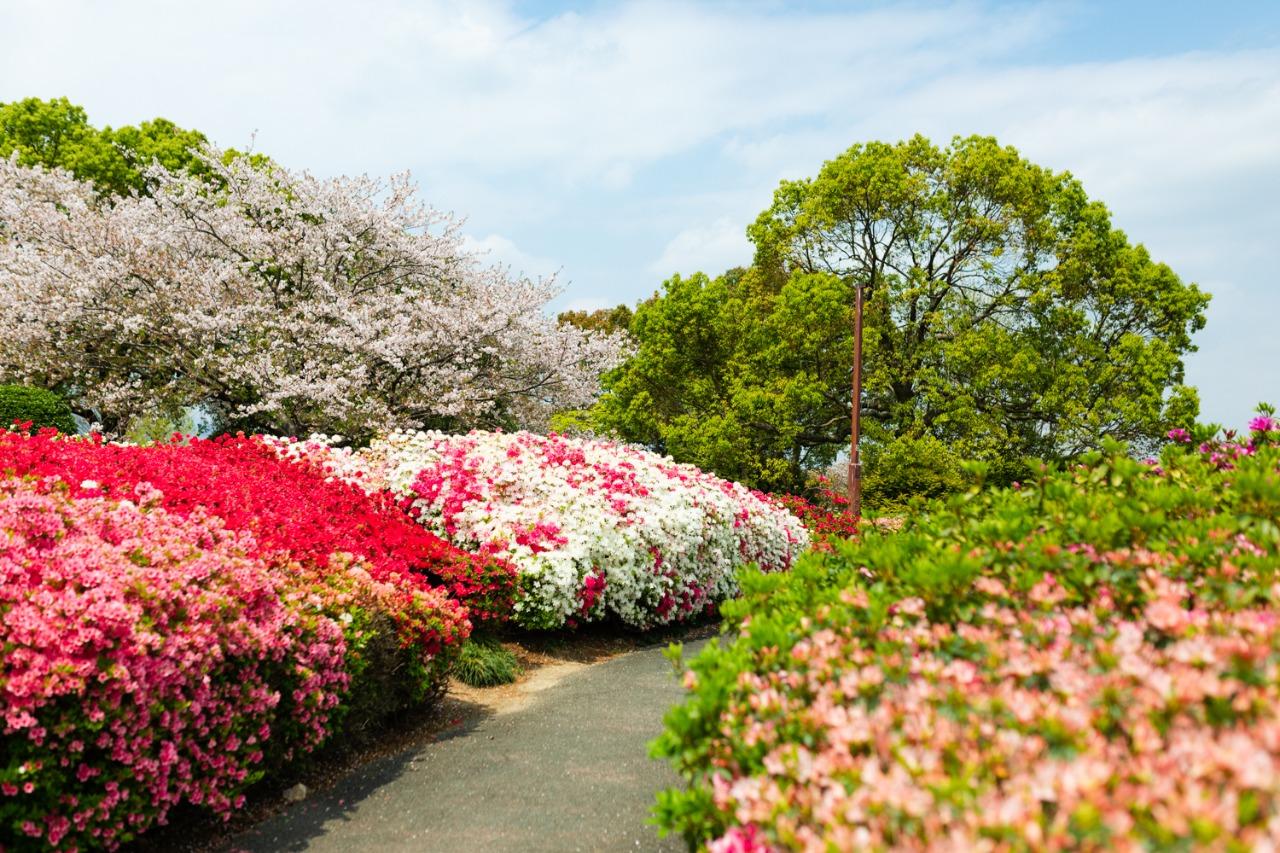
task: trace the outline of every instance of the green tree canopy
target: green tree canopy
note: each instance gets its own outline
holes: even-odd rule
[[[132,126],[96,128],[90,125],[85,110],[63,98],[48,100],[29,98],[10,103],[0,103],[0,157],[6,158],[17,152],[19,164],[65,168],[82,180],[91,181],[101,195],[125,195],[132,191],[144,193],[148,190],[143,170],[155,161],[172,170],[203,171],[203,166],[190,152],[208,143],[200,131],[182,129],[167,119],[158,118]]]
[[[592,311],[580,310],[572,310],[561,312],[557,319],[561,325],[572,325],[587,331],[618,332],[628,332],[634,315],[633,310],[624,303],[611,308],[603,308]]]
[[[1195,390],[1183,385],[1183,360],[1204,320],[1208,297],[1113,227],[1107,207],[1089,199],[1075,178],[1034,165],[989,137],[958,139],[943,149],[918,136],[902,143],[855,145],[808,180],[784,181],[748,233],[757,248],[754,266],[713,279],[700,275],[669,280],[661,297],[639,307],[630,328],[639,350],[606,380],[606,393],[592,415],[597,426],[767,489],[801,489],[809,471],[828,465],[849,439],[853,295],[862,286],[867,299],[863,414],[867,422],[868,477],[874,478],[878,452],[891,459],[928,437],[944,443],[955,457],[987,461],[1012,478],[1025,458],[1070,459],[1110,435],[1142,450],[1154,445],[1171,426],[1188,424],[1199,410]]]

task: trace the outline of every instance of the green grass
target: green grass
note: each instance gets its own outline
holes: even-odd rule
[[[488,687],[512,683],[517,679],[521,672],[515,655],[500,644],[495,637],[484,636],[472,636],[461,648],[459,658],[454,666],[453,674],[465,684],[475,687]]]

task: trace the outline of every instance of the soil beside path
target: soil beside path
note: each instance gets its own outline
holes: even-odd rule
[[[223,849],[227,851],[590,851],[682,851],[685,845],[677,838],[660,839],[648,822],[656,791],[679,781],[667,765],[647,757],[647,743],[660,732],[663,714],[684,694],[660,645],[633,651],[596,664],[565,662],[542,667],[519,685],[495,691],[463,691],[459,698],[472,706],[455,727],[442,731],[435,740],[361,766],[327,788],[232,840]],[[691,654],[706,641],[685,645]]]

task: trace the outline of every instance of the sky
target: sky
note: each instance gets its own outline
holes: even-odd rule
[[[1240,426],[1258,401],[1280,402],[1280,286],[1273,265],[1280,225],[1280,2],[850,2],[469,2],[224,0],[216,4],[82,0],[0,0],[0,100],[64,96],[86,108],[93,124],[118,126],[160,116],[204,132],[219,145],[258,150],[286,165],[321,175],[412,172],[427,203],[465,217],[468,242],[494,261],[531,276],[555,275],[563,290],[553,308],[597,308],[646,298],[674,273],[717,273],[752,259],[744,227],[769,204],[779,180],[816,175],[822,164],[860,141],[905,139],[920,131],[937,142],[974,133],[995,136],[1038,164],[1075,174],[1133,241],[1214,296],[1187,379],[1201,390],[1202,419]]]

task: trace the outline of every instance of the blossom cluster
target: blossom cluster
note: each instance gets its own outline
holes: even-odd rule
[[[251,531],[261,549],[283,551],[293,560],[323,572],[336,553],[356,558],[373,578],[396,589],[385,597],[407,642],[421,649],[429,657],[464,636],[466,615],[459,606],[474,603],[482,616],[511,598],[515,571],[495,559],[465,553],[415,524],[387,494],[362,489],[333,478],[305,459],[281,458],[267,438],[231,436],[143,446],[109,443],[96,436],[70,440],[46,429],[34,435],[13,431],[0,435],[0,464],[13,475],[59,476],[82,494],[117,494],[145,481],[160,490],[165,508],[184,515],[198,509],[220,518],[231,529]],[[457,593],[459,600],[450,600],[448,593]]]
[[[786,569],[808,543],[808,535],[800,521],[763,494],[630,445],[562,436],[476,431],[465,435],[397,431],[356,454],[331,454],[330,473],[374,489],[387,488],[407,499],[409,509],[428,529],[477,554],[500,556],[518,568],[520,593],[514,605],[514,620],[527,627],[552,627],[612,617],[639,628],[688,619],[736,592],[735,569],[750,562],[768,571]]]
[[[37,386],[75,388],[79,405],[99,409],[110,428],[137,412],[177,408],[199,400],[223,422],[293,434],[324,430],[370,434],[389,425],[418,426],[429,420],[480,425],[515,416],[525,426],[541,425],[556,408],[587,406],[598,391],[599,374],[617,364],[626,349],[621,335],[557,324],[543,309],[559,290],[554,280],[519,277],[465,245],[460,219],[420,204],[407,174],[385,182],[364,177],[322,179],[256,158],[210,149],[196,152],[201,176],[154,166],[146,172],[151,193],[102,201],[92,186],[61,170],[19,166],[14,155],[0,164],[0,374]]]
[[[334,529],[332,507],[316,507],[315,495],[335,493],[357,506],[369,505],[377,510],[377,524],[364,515],[355,529],[363,542],[378,552],[397,552],[396,569],[407,568],[465,605],[468,617],[473,623],[506,621],[511,616],[516,590],[516,567],[493,553],[477,554],[465,551],[444,540],[413,521],[407,499],[396,496],[381,483],[375,482],[362,458],[347,452],[335,452],[327,436],[308,439],[256,436],[251,440],[260,462],[269,470],[274,466],[262,457],[266,452],[305,468],[307,480],[302,490],[312,498],[304,507],[315,523],[314,533],[325,539],[343,533]],[[293,478],[299,477],[295,467],[287,468]],[[344,543],[342,550],[360,554]],[[292,540],[281,537],[282,544]],[[416,577],[411,583],[422,583]]]
[[[348,724],[360,726],[434,692],[471,627],[467,606],[509,606],[515,570],[497,559],[464,553],[416,524],[389,495],[367,493],[303,459],[286,459],[263,439],[235,437],[139,446],[16,430],[0,433],[0,670],[0,833],[6,849],[112,848],[159,820],[179,801],[204,805],[224,814],[239,805],[239,792],[269,765],[319,745]],[[459,591],[474,595],[460,602],[450,594]]]
[[[279,558],[264,559],[250,534],[228,530],[221,521],[198,510],[185,516],[163,509],[158,491],[145,484],[113,497],[74,495],[57,479],[0,479],[0,716],[0,832],[8,849],[73,849],[117,845],[160,820],[180,801],[202,804],[224,814],[242,802],[241,790],[254,779],[268,749],[311,749],[327,735],[349,679],[346,669],[347,639],[339,622],[316,609],[313,592],[294,583],[293,567]]]
[[[1280,614],[1276,568],[1280,563],[1280,430],[1259,419],[1229,468],[1213,455],[1219,444],[1188,454],[1179,445],[1166,450],[1155,472],[1115,446],[1035,482],[933,507],[893,535],[864,532],[860,542],[803,557],[790,575],[745,577],[743,600],[725,608],[737,635],[694,661],[687,677],[692,699],[671,715],[658,745],[694,782],[688,790],[663,793],[659,820],[716,853],[776,850],[885,849],[998,850],[1047,849],[1273,849],[1280,841]]]
[[[1205,433],[1195,437],[1189,429],[1177,428],[1169,431],[1167,437],[1174,445],[1199,453],[1220,469],[1231,470],[1236,460],[1253,455],[1261,448],[1280,443],[1280,418],[1276,418],[1274,408],[1269,405],[1263,405],[1258,414],[1249,421],[1247,432],[1242,433],[1229,429],[1220,433],[1196,430]],[[1156,464],[1154,458],[1151,463]]]
[[[828,479],[822,476],[818,481],[818,493],[812,500],[800,495],[786,494],[776,494],[771,497],[801,520],[814,538],[814,547],[829,548],[829,540],[856,537],[860,520],[849,511],[849,498],[831,488]]]

